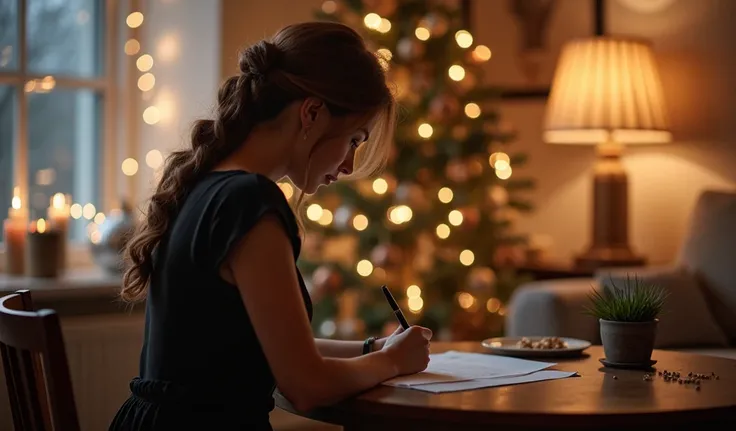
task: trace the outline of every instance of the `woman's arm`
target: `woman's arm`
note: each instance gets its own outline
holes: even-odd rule
[[[315,338],[316,345],[320,355],[324,357],[341,358],[351,358],[361,356],[364,342],[360,341],[334,340],[328,339]],[[385,342],[386,338],[376,339],[373,345],[372,350],[373,352],[381,350]]]
[[[317,406],[329,404],[374,386],[400,373],[396,360],[386,350],[352,358],[323,358],[319,352],[313,336],[299,287],[292,251],[292,246],[279,220],[275,217],[268,215],[263,217],[233,249],[226,264],[222,268],[223,276],[233,280],[238,287],[250,318],[281,392],[299,410],[309,410]]]

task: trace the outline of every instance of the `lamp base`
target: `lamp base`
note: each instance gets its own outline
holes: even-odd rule
[[[576,257],[575,264],[577,268],[589,270],[596,270],[605,267],[645,266],[648,260],[645,257],[636,255],[628,248],[592,247],[584,253]]]
[[[646,259],[634,253],[629,245],[628,230],[628,181],[626,173],[620,160],[621,146],[614,142],[609,141],[598,145],[598,159],[594,170],[593,185],[593,208],[592,241],[588,249],[576,258],[576,265],[582,269],[593,270],[603,267],[638,266],[646,264]]]

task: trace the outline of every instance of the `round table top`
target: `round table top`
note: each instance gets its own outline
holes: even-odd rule
[[[602,346],[591,346],[579,357],[529,359],[557,363],[551,369],[577,372],[579,376],[561,379],[468,391],[438,394],[381,385],[335,405],[305,414],[294,411],[282,397],[276,397],[278,407],[318,420],[342,425],[371,423],[384,429],[406,427],[408,423],[418,427],[417,421],[423,421],[422,430],[445,423],[466,427],[501,424],[533,427],[554,425],[565,427],[600,425],[614,426],[630,424],[680,424],[684,422],[709,423],[736,419],[736,360],[671,351],[655,350],[651,358],[658,361],[654,367],[656,371],[678,371],[685,377],[689,372],[707,374],[715,373],[720,378],[702,381],[698,391],[691,385],[668,382],[656,373],[650,381],[643,379],[647,371],[606,368],[598,360],[604,356]],[[432,343],[432,353],[438,353],[449,350],[472,352],[488,352],[477,342]]]

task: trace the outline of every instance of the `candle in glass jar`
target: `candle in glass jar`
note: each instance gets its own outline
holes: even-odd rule
[[[61,251],[61,232],[57,230],[51,230],[45,220],[42,218],[38,220],[31,222],[29,231],[27,234],[28,243],[26,249],[26,275],[33,277],[56,277],[59,273],[58,263],[59,259],[58,255]]]
[[[26,240],[26,230],[28,214],[26,209],[22,205],[19,188],[15,186],[14,191],[14,195],[11,201],[11,207],[8,212],[8,218],[3,222],[4,234],[4,239],[6,251],[5,255],[6,259],[6,272],[12,275],[23,275],[25,267],[24,263]]]
[[[66,196],[61,193],[55,193],[51,199],[50,205],[47,211],[47,215],[49,228],[59,232],[60,240],[58,259],[58,266],[60,271],[64,271],[66,267],[66,247],[68,235],[70,212],[70,206]]]

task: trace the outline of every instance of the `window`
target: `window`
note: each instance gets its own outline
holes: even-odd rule
[[[68,197],[68,203],[86,207],[83,216],[70,222],[70,238],[75,241],[86,241],[86,228],[92,218],[105,207],[104,197],[106,184],[114,184],[116,169],[103,169],[106,154],[112,146],[114,110],[112,93],[115,86],[112,61],[106,61],[115,36],[107,29],[116,27],[108,22],[107,5],[116,3],[103,0],[0,0],[0,210],[6,214],[16,187],[20,190],[23,204],[28,210],[30,219],[45,218],[52,196],[60,192]]]

